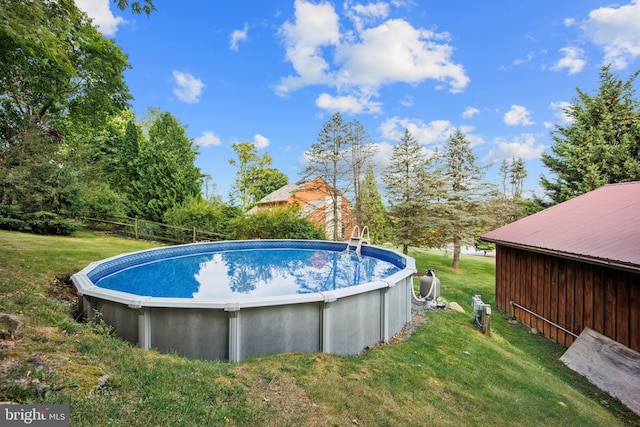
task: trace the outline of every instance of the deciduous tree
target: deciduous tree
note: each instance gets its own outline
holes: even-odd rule
[[[128,107],[130,95],[122,74],[128,66],[126,57],[112,40],[103,37],[71,0],[32,1],[0,0],[0,175],[6,179],[0,186],[0,203],[4,212],[20,212],[23,219],[37,214],[41,217],[63,216],[77,214],[79,203],[78,171],[70,157],[66,139],[69,128],[78,125],[99,129],[108,117]]]
[[[231,145],[238,159],[230,159],[229,163],[237,167],[236,178],[232,187],[230,195],[232,200],[239,199],[242,212],[246,212],[265,196],[287,184],[289,179],[285,174],[272,167],[272,159],[266,152],[259,156],[254,143],[248,142],[239,142]]]

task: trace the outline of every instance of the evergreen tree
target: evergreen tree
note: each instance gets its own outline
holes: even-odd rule
[[[509,170],[509,180],[512,187],[512,197],[515,199],[522,199],[523,195],[524,185],[524,181],[528,175],[525,164],[522,158],[512,158]]]
[[[81,209],[81,192],[76,173],[70,168],[63,165],[64,158],[58,151],[59,142],[54,136],[43,133],[39,127],[31,126],[22,129],[20,143],[10,149],[0,152],[0,228],[46,234],[67,234],[78,228],[72,219]]]
[[[557,126],[551,135],[554,142],[551,148],[552,154],[544,153],[541,158],[543,163],[556,177],[552,179],[541,176],[541,183],[547,194],[555,203],[559,203],[607,184],[640,180],[640,110],[633,85],[640,71],[634,72],[625,83],[612,73],[610,65],[601,68],[599,92],[592,97],[578,88],[578,95],[565,112],[572,119],[568,126]]]
[[[501,180],[502,195],[505,199],[509,197],[507,187],[507,183],[509,179],[510,173],[510,165],[506,159],[503,159],[500,164],[499,173]]]
[[[458,128],[447,139],[442,150],[437,156],[437,170],[439,174],[446,183],[446,191],[439,203],[438,216],[442,221],[440,225],[449,237],[454,249],[452,267],[459,268],[461,248],[463,244],[473,245],[476,239],[490,221],[486,203],[490,198],[488,193],[491,189],[484,180],[484,170],[476,165],[476,157],[471,148],[470,143]]]
[[[311,181],[321,177],[329,186],[320,186],[314,190],[325,191],[331,203],[331,215],[327,215],[327,228],[334,231],[328,237],[333,240],[340,240],[344,237],[342,227],[338,220],[341,216],[341,194],[339,188],[349,175],[349,169],[345,161],[345,151],[348,147],[349,135],[349,128],[339,112],[335,112],[323,126],[315,142],[306,153],[309,163],[301,173],[302,181]],[[315,181],[320,183],[323,181]]]
[[[362,193],[363,172],[367,165],[375,150],[370,137],[361,123],[356,120],[348,122],[348,134],[347,139],[348,151],[347,161],[351,167],[352,175],[351,190],[355,216],[357,224],[361,226],[366,225],[363,218]]]
[[[126,193],[131,183],[136,178],[135,161],[139,154],[139,150],[140,130],[133,119],[127,120],[124,137],[120,140],[118,155],[118,166],[115,178],[118,187]]]
[[[386,207],[384,206],[381,195],[379,191],[372,163],[368,164],[360,193],[361,219],[361,224],[369,228],[372,242],[383,243],[387,241],[389,237],[390,229],[389,219]]]
[[[166,211],[173,207],[181,205],[190,198],[200,195],[202,177],[199,169],[194,164],[197,153],[196,148],[186,134],[184,126],[180,124],[176,118],[167,112],[157,114],[150,124],[147,141],[140,141],[139,154],[135,162],[135,175],[131,184],[131,205],[132,213],[148,220],[161,221]]]
[[[409,246],[422,246],[430,243],[430,230],[435,229],[431,220],[431,205],[438,192],[440,185],[436,175],[429,173],[430,160],[423,154],[421,146],[406,128],[404,134],[398,144],[394,146],[390,162],[381,177],[386,185],[386,193],[389,204],[389,213],[392,218],[392,225],[393,229],[391,240],[394,244],[401,245],[403,253],[407,255]]]
[[[525,216],[525,205],[532,203],[530,200],[523,201],[524,181],[527,176],[526,166],[522,159],[513,157],[510,162],[505,159],[502,160],[499,172],[501,179],[501,190],[491,202],[492,205],[491,210],[494,214],[493,228],[497,228],[512,222]],[[510,186],[510,191],[508,188],[508,183]]]

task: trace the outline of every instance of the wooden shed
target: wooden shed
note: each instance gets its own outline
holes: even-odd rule
[[[586,326],[636,351],[640,351],[640,181],[605,186],[485,234],[482,239],[496,244],[496,305],[550,338],[569,347]]]

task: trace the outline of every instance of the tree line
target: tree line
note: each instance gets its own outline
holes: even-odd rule
[[[0,228],[46,233],[68,234],[79,226],[72,218],[98,210],[190,227],[195,226],[238,238],[298,237],[339,239],[338,234],[328,236],[298,215],[294,206],[284,213],[245,215],[261,198],[289,183],[286,175],[272,166],[272,158],[247,141],[233,144],[236,175],[228,203],[210,193],[216,178],[205,175],[194,165],[199,149],[186,134],[186,128],[170,112],[150,109],[146,117],[138,118],[129,110],[131,95],[122,74],[130,65],[121,49],[111,40],[104,38],[72,0],[0,0]],[[303,182],[320,176],[329,186],[328,196],[336,219],[342,195],[350,201],[358,224],[370,227],[374,241],[395,243],[406,253],[411,246],[435,247],[453,244],[455,267],[462,245],[471,244],[485,230],[505,224],[554,203],[558,203],[609,183],[640,180],[640,108],[633,88],[638,71],[622,82],[607,65],[601,68],[599,90],[591,96],[580,89],[565,113],[570,120],[552,131],[553,146],[541,157],[551,176],[541,176],[542,197],[526,197],[523,185],[527,172],[522,158],[507,159],[500,166],[500,184],[488,183],[465,135],[458,129],[433,153],[428,153],[407,129],[394,146],[388,166],[381,170],[372,163],[376,145],[362,124],[335,113],[325,122],[306,152],[308,162],[298,179]],[[155,8],[151,1],[113,0],[122,9],[130,8],[132,12],[150,14]]]

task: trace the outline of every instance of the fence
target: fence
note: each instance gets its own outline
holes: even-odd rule
[[[98,230],[107,231],[117,234],[137,239],[150,240],[179,244],[202,241],[223,240],[227,239],[226,235],[197,229],[196,227],[190,228],[171,225],[124,216],[105,214],[93,214],[94,217],[79,217],[78,219],[82,221],[90,228]]]

